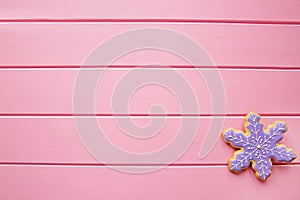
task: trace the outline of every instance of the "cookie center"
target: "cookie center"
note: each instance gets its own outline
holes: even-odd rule
[[[257,145],[257,148],[260,149],[261,149],[261,145]]]

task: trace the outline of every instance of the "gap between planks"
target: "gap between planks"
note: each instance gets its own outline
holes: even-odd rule
[[[243,66],[237,67],[195,67],[191,66],[191,67],[180,66],[176,67],[168,66],[162,66],[158,67],[154,65],[156,67],[145,67],[137,65],[138,66],[128,67],[113,66],[103,67],[90,66],[88,67],[79,67],[81,66],[75,67],[54,66],[48,67],[50,66],[42,67],[44,66],[36,67],[26,67],[28,66],[20,67],[13,66],[11,67],[3,66],[2,67],[0,63],[0,71],[59,71],[66,70],[64,71],[73,70],[104,70],[102,71],[109,70],[118,70],[118,71],[122,70],[127,71],[125,70],[137,69],[142,70],[140,69],[151,70],[166,70],[175,69],[179,71],[183,70],[186,71],[210,71],[214,70],[219,71],[217,70],[238,71],[250,70],[257,71],[265,71],[269,72],[276,71],[281,71],[285,72],[289,71],[296,71],[296,72],[300,71],[300,67],[266,67],[241,67]]]
[[[247,70],[268,71],[298,71],[300,70],[300,66],[298,67],[292,67],[270,66],[214,66],[210,67],[194,66],[189,65],[185,66],[186,65],[182,65],[174,66],[176,65],[164,66],[139,66],[134,65],[132,66],[126,65],[122,65],[100,66],[83,66],[85,67],[78,65],[47,65],[25,66],[19,66],[15,65],[7,66],[1,66],[0,64],[0,70],[52,70],[59,69],[63,70],[74,69],[91,69],[89,70],[102,69],[110,70],[117,69],[124,69],[128,70],[133,68],[146,69],[170,69],[177,69],[192,70],[196,69],[203,70],[216,70],[220,69],[231,70]]]
[[[276,20],[240,20],[224,19],[220,20],[198,19],[156,19],[152,18],[144,19],[108,19],[86,18],[79,18],[67,19],[63,18],[59,19],[41,18],[37,18],[35,19],[0,19],[0,24],[17,23],[19,24],[24,23],[31,23],[29,24],[38,23],[44,23],[42,24],[51,23],[81,23],[79,24],[86,23],[161,23],[184,24],[238,24],[245,24],[266,25],[300,25],[300,21]]]
[[[92,163],[48,163],[28,162],[0,162],[0,166],[58,166],[69,167],[67,166],[74,167],[125,167],[147,167],[164,166],[170,168],[188,168],[186,167],[195,168],[200,168],[219,167],[226,167],[229,165],[226,163],[200,163],[202,164],[184,163],[160,164],[112,164]],[[290,163],[273,163],[273,166],[292,166],[290,165],[296,166],[300,166],[300,162],[294,162]]]
[[[167,114],[163,115],[157,114],[106,114],[77,114],[75,115],[71,113],[16,113],[0,113],[0,119],[3,118],[76,118],[89,118],[93,117],[100,118],[125,118],[129,117],[133,118],[137,118],[154,117],[159,118],[163,117],[172,118],[213,118],[211,117],[220,118],[224,118],[222,117],[231,118],[239,118],[244,117],[248,113],[242,114],[223,114],[225,115],[219,114]],[[264,118],[296,118],[300,117],[300,112],[299,114],[295,113],[260,113],[260,116]]]

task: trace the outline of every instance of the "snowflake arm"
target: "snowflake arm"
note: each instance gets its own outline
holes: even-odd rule
[[[228,129],[223,132],[223,136],[224,140],[232,146],[236,148],[240,147],[244,147],[244,146],[248,145],[247,139],[243,133],[243,132],[238,131],[236,132],[232,129]]]
[[[269,142],[268,141],[273,144],[275,144],[283,138],[283,134],[287,131],[287,127],[285,122],[278,121],[276,122],[270,126],[268,128],[266,136],[265,142]]]
[[[258,157],[260,158],[258,160],[254,162],[253,168],[255,171],[256,176],[260,179],[262,180],[266,180],[271,174],[272,163],[271,163],[270,159],[266,159],[262,157]]]
[[[283,161],[290,162],[296,158],[296,154],[292,151],[294,150],[289,149],[284,145],[278,145],[274,147],[268,150],[270,150],[272,154],[272,157],[276,159],[278,161]]]
[[[246,117],[245,120],[246,121],[245,126],[246,131],[250,133],[250,137],[252,137],[258,139],[260,137],[264,137],[263,125],[260,121],[260,116],[258,114],[250,112]]]
[[[234,155],[228,162],[229,166],[231,171],[240,172],[241,170],[249,167],[251,158],[251,154],[248,153],[241,150],[242,151],[237,151]]]

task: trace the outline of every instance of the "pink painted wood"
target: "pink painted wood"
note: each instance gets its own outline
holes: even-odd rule
[[[290,128],[283,141],[287,146],[294,149],[299,157],[300,147],[300,103],[299,86],[300,70],[300,16],[298,0],[282,1],[278,0],[244,1],[196,0],[149,1],[143,0],[122,1],[110,0],[79,0],[75,1],[61,0],[42,1],[34,0],[1,0],[0,17],[0,163],[0,199],[18,200],[29,199],[89,199],[223,199],[228,192],[236,194],[229,199],[236,200],[241,199],[299,199],[300,169],[300,157],[294,163],[285,165],[275,163],[272,177],[262,184],[250,169],[238,175],[232,173],[227,169],[226,162],[234,150],[219,138],[211,152],[204,159],[199,159],[199,152],[211,123],[211,114],[226,115],[224,128],[242,129],[243,115],[252,110],[263,114],[263,122],[266,126],[276,120],[285,120]],[[125,55],[116,60],[100,81],[95,96],[95,104],[98,121],[106,135],[115,145],[128,151],[140,153],[151,152],[163,147],[171,140],[175,138],[181,121],[178,115],[185,114],[188,119],[199,119],[200,123],[197,134],[188,150],[175,163],[163,170],[153,173],[139,174],[128,174],[112,170],[109,165],[123,165],[118,168],[147,167],[165,164],[152,162],[142,166],[136,162],[111,162],[106,165],[101,164],[89,154],[79,138],[72,115],[72,97],[75,80],[80,66],[95,47],[115,35],[130,30],[143,27],[154,27],[171,29],[187,35],[204,48],[217,66],[223,81],[226,97],[226,112],[212,113],[211,96],[203,78],[184,60],[174,55],[162,51],[144,50]],[[164,125],[156,136],[145,140],[139,140],[128,136],[116,126],[111,108],[112,96],[115,86],[132,67],[150,64],[170,65],[192,88],[200,106],[200,112],[182,113],[175,95],[166,88],[153,84],[142,87],[135,91],[129,102],[129,111],[116,113],[124,115],[139,115],[132,118],[136,126],[144,127],[151,124],[151,117],[147,116],[152,105],[162,104],[167,114]],[[217,71],[209,66],[200,66],[206,70]],[[162,69],[158,67],[155,71],[159,73]],[[154,116],[160,120],[163,116]],[[142,72],[149,72],[149,68]],[[154,112],[150,114],[162,115]]]
[[[75,125],[74,119],[70,117],[40,117],[14,117],[13,118],[5,117],[0,118],[0,158],[0,163],[62,163],[73,164],[77,163],[94,164],[102,164],[91,156],[81,141]],[[117,125],[112,117],[99,117],[98,120],[102,130],[108,139],[116,146],[127,151],[138,153],[148,153],[164,147],[173,139],[175,138],[181,124],[181,117],[167,117],[164,124],[155,137],[144,139],[136,139],[125,134],[124,131],[130,131],[127,129],[119,129]],[[199,117],[199,126],[196,135],[189,148],[175,164],[226,164],[228,159],[232,156],[234,150],[222,140],[220,131],[220,137],[215,146],[211,146],[212,150],[205,158],[199,160],[199,152],[207,134],[211,121],[211,117]],[[299,154],[300,150],[300,135],[297,133],[300,128],[300,117],[263,117],[261,121],[265,124],[265,128],[270,124],[277,120],[284,120],[288,125],[289,129],[282,142]],[[243,130],[244,117],[225,117],[224,129],[231,127],[237,129]],[[151,125],[151,117],[132,117],[133,123],[143,127]],[[131,162],[103,163],[106,164],[140,164],[135,161]],[[187,134],[195,130],[190,129],[185,130]],[[164,163],[152,162],[148,164],[166,164]],[[300,163],[300,158],[295,159],[295,163]],[[164,119],[157,116],[156,119]]]
[[[297,0],[290,0],[283,2],[279,0],[266,0],[256,1],[246,0],[239,2],[232,0],[224,2],[217,0],[191,0],[187,2],[183,0],[162,1],[156,0],[151,1],[141,0],[124,1],[110,0],[79,0],[75,1],[63,0],[42,1],[36,0],[1,0],[2,8],[0,14],[0,18],[5,19],[23,19],[27,20],[34,19],[47,19],[51,20],[56,19],[68,19],[72,20],[77,19],[85,20],[92,19],[106,20],[110,19],[121,20],[131,19],[144,21],[148,19],[155,20],[161,19],[178,20],[200,20],[240,21],[238,20],[265,22],[263,21],[280,22],[299,22],[300,16],[298,11],[299,3]]]
[[[252,110],[258,111],[262,114],[300,114],[300,97],[299,93],[300,81],[300,70],[291,71],[281,70],[233,70],[221,69],[219,72],[223,80],[226,97],[226,113],[243,115]],[[6,91],[1,94],[0,109],[0,113],[5,114],[72,114],[73,92],[77,75],[79,71],[78,69],[57,69],[37,70],[27,69],[25,70],[0,70],[0,91]],[[131,98],[124,98],[129,101],[129,111],[120,111],[114,114],[131,114],[148,115],[151,107],[156,104],[161,104],[164,108],[166,114],[181,114],[181,110],[180,105],[175,95],[167,88],[153,84],[149,84],[136,91]],[[123,76],[131,70],[128,69],[114,69],[105,71],[98,86],[95,97],[96,114],[112,114],[112,96],[115,92],[115,88]],[[179,69],[174,69],[192,88],[199,104],[199,113],[195,110],[185,114],[212,114],[211,105],[211,97],[208,89],[205,84],[204,80],[195,70]],[[144,69],[143,73],[152,72],[149,76],[153,76],[153,69]],[[180,85],[173,83],[173,88],[180,87]],[[162,114],[159,110],[151,114]],[[164,69],[156,69],[157,74]],[[213,113],[222,115],[225,113]],[[123,81],[124,88],[126,85]]]
[[[81,65],[92,50],[98,45],[117,34],[126,31],[138,28],[147,27],[152,27],[165,28],[180,32],[186,35],[194,40],[205,49],[217,66],[256,67],[268,67],[299,68],[300,64],[300,59],[297,52],[300,52],[299,34],[300,36],[300,26],[292,25],[271,25],[265,26],[258,24],[234,24],[200,23],[193,24],[183,23],[85,23],[20,23],[5,23],[0,25],[0,35],[1,39],[0,48],[1,53],[0,64],[2,67],[13,66],[23,67],[24,66],[60,66]],[[157,51],[139,51],[122,57],[113,64],[123,66],[155,64],[176,65],[186,66],[188,63],[177,56]]]
[[[294,200],[298,199],[300,179],[299,180],[300,166],[275,166],[273,169],[274,175],[266,182],[262,183],[254,176],[253,171],[249,170],[245,171],[238,175],[229,172],[226,166],[188,167],[172,167],[153,173],[139,174],[128,174],[119,172],[106,168],[99,167],[55,166],[17,166],[5,165],[0,167],[0,175],[2,180],[0,183],[0,199],[30,199],[34,200],[47,199],[71,199],[78,200],[87,199],[91,200],[102,199],[185,199],[193,200],[204,199],[218,199],[229,198],[227,195],[231,194],[229,199],[238,200],[242,198],[246,200],[259,199],[285,199]]]

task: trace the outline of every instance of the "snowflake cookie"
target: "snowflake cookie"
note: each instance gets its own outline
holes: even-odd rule
[[[260,121],[260,117],[257,113],[250,112],[245,118],[244,128],[246,132],[244,133],[243,131],[231,129],[227,129],[222,133],[224,140],[228,143],[233,147],[239,149],[234,153],[233,157],[228,160],[228,166],[231,171],[235,172],[239,172],[243,169],[248,168],[251,163],[257,177],[262,180],[266,180],[271,174],[271,170],[272,166],[271,157],[279,161],[283,161],[290,162],[296,158],[296,154],[292,150],[281,144],[276,144],[283,138],[283,134],[287,131],[287,126],[285,122],[281,121],[276,121],[265,130],[263,130],[263,125]]]

